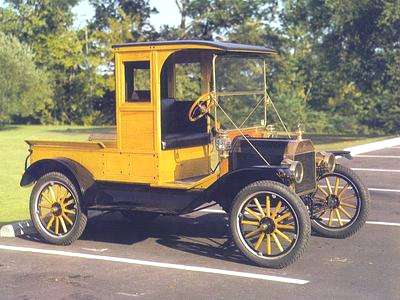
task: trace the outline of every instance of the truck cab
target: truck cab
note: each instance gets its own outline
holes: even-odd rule
[[[209,117],[201,118],[193,122],[188,119],[189,110],[197,98],[212,91],[213,79],[212,69],[214,54],[232,54],[268,55],[275,52],[271,48],[203,41],[176,41],[174,42],[161,42],[122,44],[113,46],[115,58],[116,98],[116,128],[114,132],[106,134],[92,134],[89,142],[79,143],[75,142],[27,141],[33,151],[30,157],[30,162],[61,157],[73,160],[88,170],[96,181],[103,181],[145,184],[155,187],[186,189],[207,187],[227,170],[226,161],[218,167],[218,155],[212,143],[213,136],[212,121]],[[260,135],[262,128],[260,123],[258,128],[251,128],[252,133]],[[228,133],[233,137],[240,134],[235,129]],[[181,80],[190,77],[190,82]]]

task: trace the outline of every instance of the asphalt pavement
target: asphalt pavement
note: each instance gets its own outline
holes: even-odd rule
[[[238,299],[312,298],[317,299],[325,298],[346,299],[352,298],[375,299],[400,299],[400,293],[400,168],[400,147],[393,147],[359,155],[352,160],[340,160],[344,164],[353,168],[369,188],[372,200],[368,222],[362,230],[354,236],[344,240],[330,239],[313,235],[309,246],[303,258],[287,268],[279,270],[265,269],[253,265],[241,255],[227,241],[228,234],[227,217],[218,207],[178,217],[166,216],[160,217],[147,226],[136,226],[116,213],[106,213],[91,217],[84,235],[71,246],[61,247],[50,245],[37,240],[34,235],[17,238],[0,238],[0,299],[126,299],[134,297],[146,299]]]

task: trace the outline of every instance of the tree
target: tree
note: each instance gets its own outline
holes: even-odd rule
[[[103,91],[102,95],[99,94],[93,101],[93,107],[100,115],[100,119],[108,123],[115,123],[115,118],[114,110],[115,108],[115,97],[113,53],[111,48],[113,44],[117,44],[125,42],[152,40],[156,39],[158,35],[155,30],[150,24],[149,19],[151,14],[157,13],[156,9],[150,7],[148,0],[89,0],[95,11],[94,17],[90,22],[88,26],[89,59],[91,67],[97,70],[96,77],[99,84],[99,90]],[[99,79],[98,72],[101,69],[102,76]]]
[[[247,1],[237,0],[175,0],[181,15],[181,21],[178,28],[173,28],[165,26],[160,34],[170,36],[174,34],[176,38],[185,39],[191,38],[200,39],[213,39],[217,35],[226,36],[236,27],[251,20],[268,20],[272,12],[276,6],[277,1],[273,0],[268,1],[260,0],[251,0]]]
[[[157,13],[156,8],[151,8],[148,0],[90,0],[90,4],[95,8],[95,14],[93,19],[89,25],[89,29],[93,32],[97,33],[97,37],[106,47],[116,43],[138,41],[142,41],[152,36],[155,30],[150,24],[149,20],[151,13]]]
[[[0,125],[11,121],[13,117],[25,117],[35,115],[40,115],[44,118],[37,120],[43,123],[47,121],[44,117],[48,117],[47,112],[52,106],[51,96],[52,92],[48,79],[48,74],[36,67],[34,63],[34,56],[31,50],[26,46],[20,43],[15,37],[7,36],[0,31]]]
[[[2,9],[0,23],[0,30],[9,34],[16,36],[22,42],[31,45],[33,50],[37,55],[39,61],[45,58],[41,51],[46,50],[46,42],[49,36],[57,35],[64,32],[70,28],[73,22],[73,16],[72,9],[80,0],[5,0],[7,7]]]
[[[368,0],[358,1],[340,1],[304,0],[302,1],[286,1],[283,13],[283,26],[286,33],[300,31],[304,34],[300,37],[310,42],[308,58],[298,68],[308,74],[308,80],[314,83],[310,103],[314,109],[319,110],[329,111],[336,129],[357,132],[382,132],[393,133],[398,132],[399,127],[392,121],[385,124],[384,119],[393,120],[391,115],[381,110],[382,102],[386,103],[383,107],[398,107],[398,77],[399,72],[393,72],[393,66],[399,65],[400,15],[398,1],[394,0],[390,1]],[[384,92],[389,90],[393,91],[388,94]]]
[[[39,70],[45,69],[54,91],[54,104],[48,113],[55,122],[87,124],[92,124],[103,121],[114,122],[114,69],[111,45],[116,43],[166,39],[220,39],[243,43],[273,46],[280,54],[268,64],[268,83],[270,93],[285,120],[289,120],[291,130],[300,122],[306,123],[307,131],[353,133],[398,133],[400,127],[398,115],[400,108],[400,9],[397,0],[352,0],[343,2],[338,0],[289,0],[285,1],[271,0],[174,0],[182,17],[178,26],[163,26],[158,32],[150,25],[150,16],[158,11],[150,6],[150,0],[89,0],[96,13],[85,29],[72,28],[73,20],[72,9],[80,0],[5,0],[6,6],[0,7],[0,31],[16,37],[32,49],[34,62]],[[191,86],[191,81],[182,79],[181,85]],[[38,114],[32,113],[30,119]]]
[[[102,79],[97,75],[96,65],[90,64],[99,60],[89,58],[85,52],[87,41],[84,32],[72,29],[73,19],[72,8],[77,4],[79,0],[37,0],[33,1],[27,0],[7,0],[8,7],[2,10],[3,17],[0,21],[0,28],[8,34],[12,34],[31,47],[35,54],[35,64],[41,68],[46,68],[50,76],[54,89],[54,105],[50,113],[55,122],[83,124],[89,124],[95,122],[97,113],[94,108],[93,101],[104,94],[102,90]]]

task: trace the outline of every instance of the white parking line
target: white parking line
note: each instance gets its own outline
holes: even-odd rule
[[[400,190],[390,189],[374,188],[368,188],[369,191],[387,192],[398,193],[400,193]]]
[[[234,271],[204,267],[193,266],[160,262],[141,260],[118,257],[106,256],[82,253],[64,251],[15,246],[4,245],[0,245],[0,249],[4,250],[24,252],[45,254],[52,255],[71,257],[114,262],[138,265],[163,268],[196,272],[222,275],[255,279],[302,285],[310,282],[306,280],[277,276],[244,272]]]
[[[376,225],[391,226],[393,226],[400,227],[400,223],[388,222],[372,221],[366,221],[367,224]]]
[[[366,224],[376,225],[389,226],[393,226],[400,227],[400,223],[389,222],[371,221],[367,221]],[[216,213],[221,214],[226,214],[225,211],[220,210],[216,209],[204,209],[200,211],[212,213]],[[350,221],[347,219],[342,219],[342,220],[346,221]],[[327,217],[326,220],[328,220]],[[324,217],[323,219],[325,219]]]
[[[387,226],[391,226],[400,227],[400,223],[386,222],[371,221],[367,221],[366,224],[377,225]],[[349,219],[343,218],[340,220],[345,221],[350,221]],[[322,219],[327,221],[330,219],[328,218],[322,218]],[[337,222],[338,220],[334,218],[333,220]]]
[[[400,170],[392,169],[382,169],[366,168],[350,168],[353,170],[358,171],[362,171],[379,172],[389,172],[400,173]]]
[[[346,151],[350,151],[353,156],[359,154],[366,153],[370,152],[387,148],[390,148],[394,146],[399,146],[400,144],[400,137],[396,137],[398,138],[394,138],[376,142],[360,145],[344,149]]]
[[[400,190],[389,189],[375,188],[368,188],[369,191],[387,192],[400,193]],[[321,185],[321,187],[325,188],[328,186],[324,185]],[[337,187],[341,188],[344,187],[340,185]]]
[[[382,159],[389,158],[400,159],[400,156],[392,155],[354,155],[354,157],[363,158],[384,158]]]
[[[222,214],[226,214],[226,212],[222,210],[214,209],[202,209],[201,211],[205,212],[214,213]]]

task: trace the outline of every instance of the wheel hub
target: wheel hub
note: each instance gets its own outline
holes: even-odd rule
[[[329,208],[334,209],[339,207],[340,203],[340,201],[336,195],[329,195],[327,198],[327,204]]]
[[[62,208],[60,204],[58,203],[54,203],[51,210],[54,215],[56,216],[60,216],[62,213]]]
[[[272,233],[275,229],[276,228],[275,223],[273,219],[268,217],[264,217],[260,222],[260,227],[268,234]]]

